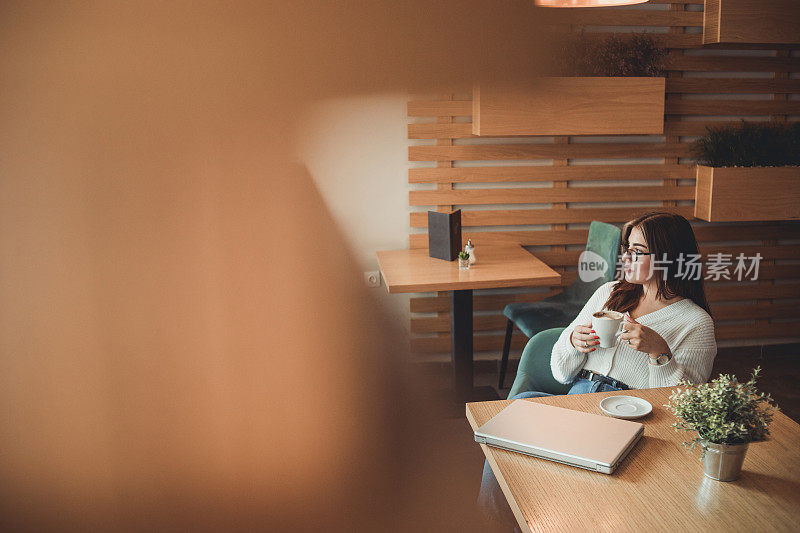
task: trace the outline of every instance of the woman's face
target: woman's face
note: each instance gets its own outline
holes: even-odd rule
[[[647,283],[652,274],[651,268],[651,255],[637,255],[633,253],[625,253],[622,257],[625,280],[630,283],[639,284]],[[642,232],[638,227],[634,227],[629,236],[628,248],[630,252],[636,251],[646,253],[650,252],[646,241]]]

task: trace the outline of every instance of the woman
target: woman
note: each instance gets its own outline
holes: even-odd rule
[[[678,215],[657,212],[646,214],[627,223],[622,232],[622,255],[624,279],[603,284],[593,295],[570,326],[563,332],[554,346],[551,358],[551,367],[554,377],[562,383],[574,383],[570,393],[595,391],[585,389],[588,385],[579,381],[585,377],[606,385],[615,380],[625,388],[644,388],[674,386],[683,378],[698,384],[708,380],[717,350],[714,334],[714,326],[705,296],[701,272],[687,269],[686,261],[699,255],[697,244],[692,228],[686,219]],[[605,309],[623,312],[625,317],[619,342],[611,348],[600,348],[598,338],[591,326],[592,313]]]
[[[673,386],[683,379],[699,384],[708,380],[717,350],[714,333],[714,325],[706,298],[700,269],[694,270],[686,263],[699,256],[697,243],[691,225],[683,216],[653,211],[630,221],[623,228],[621,243],[623,279],[605,284],[598,288],[574,320],[562,333],[553,348],[551,356],[551,372],[559,382],[572,384],[568,394]],[[592,314],[602,310],[611,310],[624,313],[622,332],[617,343],[611,348],[599,348],[599,339],[592,327]],[[487,462],[485,469],[478,503],[497,518],[511,515]],[[520,393],[513,398],[527,398],[549,395],[538,390]]]

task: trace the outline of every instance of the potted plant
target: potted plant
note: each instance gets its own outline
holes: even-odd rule
[[[470,259],[470,254],[465,251],[461,251],[458,255],[458,266],[459,270],[468,270],[470,266],[469,257]]]
[[[603,38],[597,34],[578,33],[573,35],[555,56],[555,63],[550,69],[555,77],[538,78],[527,84],[513,84],[494,81],[476,84],[473,93],[473,111],[472,134],[477,135],[577,135],[662,134],[664,126],[665,74],[666,49],[657,45],[651,36],[646,34],[635,34],[628,38],[612,35]]]
[[[800,190],[797,185],[800,174],[800,123],[750,122],[743,121],[727,126],[707,129],[707,133],[692,144],[692,155],[696,160],[696,178],[695,217],[706,221],[747,221],[788,220],[800,218]]]
[[[563,57],[558,58],[558,63],[553,67],[561,76],[580,77],[665,77],[668,50],[655,42],[651,35],[644,33],[634,33],[628,37],[612,34],[605,36],[580,32],[567,40],[564,46]]]
[[[699,444],[702,449],[701,458],[705,476],[721,481],[731,481],[739,477],[749,443],[764,440],[769,433],[768,427],[778,406],[771,405],[771,396],[757,391],[755,386],[761,368],[755,368],[749,381],[740,384],[734,376],[723,374],[711,382],[698,385],[683,381],[679,385],[686,389],[679,388],[672,392],[667,405],[679,420],[671,426],[678,430],[697,432],[697,437],[682,444],[691,451]]]

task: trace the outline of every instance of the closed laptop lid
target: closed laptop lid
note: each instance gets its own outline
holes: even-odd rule
[[[614,465],[643,428],[641,423],[557,407],[537,402],[524,400],[515,400],[498,414],[475,431],[475,435],[520,446],[529,447],[586,460],[594,461],[604,465]]]

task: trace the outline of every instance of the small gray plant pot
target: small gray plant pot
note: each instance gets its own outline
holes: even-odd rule
[[[702,444],[704,455],[702,459],[704,474],[709,478],[720,481],[732,481],[738,478],[741,472],[743,463],[748,447],[749,443],[737,444],[719,444],[708,442],[704,440]]]

